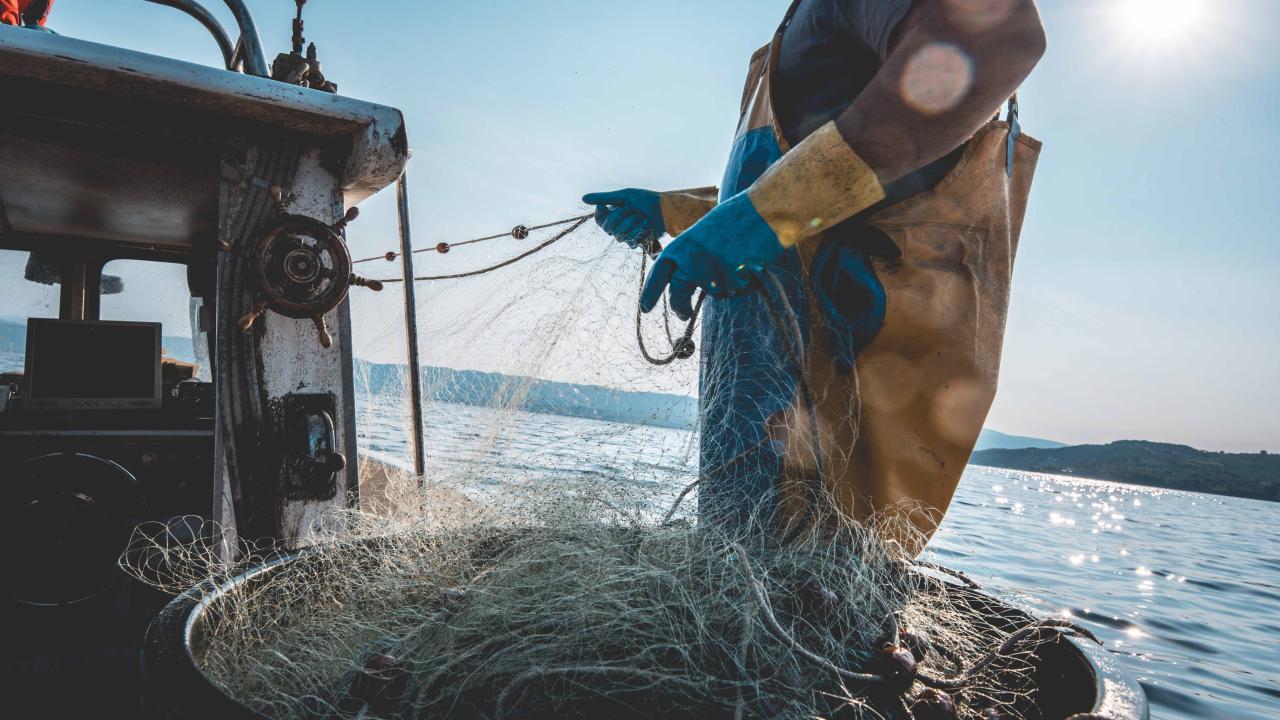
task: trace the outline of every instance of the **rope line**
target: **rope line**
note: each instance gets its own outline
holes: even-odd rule
[[[524,239],[529,232],[577,222],[593,216],[591,215],[582,215],[532,226],[519,225],[507,232],[480,237],[453,243],[442,243],[445,247],[454,248],[497,239],[509,238]],[[383,254],[351,261],[353,265],[379,260],[394,261],[402,254],[392,251]],[[427,252],[439,252],[437,246],[413,250],[412,255]]]
[[[413,281],[434,281],[467,278],[487,273],[514,264],[547,248],[576,231],[593,216],[586,215],[580,217],[555,223],[561,225],[569,222],[574,223],[542,243],[516,256],[496,264],[476,270],[452,274],[428,276],[415,276]],[[391,283],[404,282],[403,277],[379,280],[384,283]]]
[[[660,357],[652,356],[643,338],[642,325],[643,314],[638,303],[635,316],[636,337],[641,354],[647,362],[656,366],[664,366],[670,364],[677,359],[686,359],[692,356],[694,347],[692,339],[706,295],[700,291],[692,313],[681,336],[677,339],[672,336],[670,325],[670,310],[664,293],[663,318],[667,336],[672,348],[669,353]],[[644,254],[640,265],[639,286],[642,294],[647,277],[648,255]]]

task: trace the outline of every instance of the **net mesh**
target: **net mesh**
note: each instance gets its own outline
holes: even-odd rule
[[[317,529],[302,553],[256,581],[240,577],[245,569],[278,557],[282,549],[245,540],[200,519],[139,528],[121,564],[138,579],[175,594],[204,581],[224,588],[202,623],[197,658],[208,678],[232,697],[270,718],[771,717],[885,717],[899,712],[924,686],[886,693],[888,669],[877,665],[886,644],[914,645],[922,671],[941,678],[960,676],[1009,634],[957,596],[947,584],[913,570],[902,539],[917,531],[900,511],[854,521],[813,484],[814,467],[841,462],[839,437],[824,438],[803,408],[774,417],[764,441],[787,443],[793,476],[804,484],[805,520],[774,534],[757,531],[776,520],[764,506],[739,508],[743,515],[771,520],[737,525],[698,522],[699,379],[716,384],[727,370],[699,355],[655,366],[637,348],[637,332],[653,356],[670,354],[684,324],[662,311],[636,321],[636,291],[643,258],[587,225],[536,255],[486,274],[418,284],[428,468],[421,484],[408,471],[407,373],[393,358],[403,339],[396,293],[356,296],[357,344],[359,397],[361,508]],[[1011,707],[1026,689],[1029,645],[1009,646],[952,690],[963,718]],[[547,239],[535,231],[529,238],[486,242],[419,257],[419,269],[434,274],[459,273],[497,263]],[[781,334],[802,332],[789,303],[777,302],[772,327]],[[779,343],[778,368],[805,367],[796,344]],[[239,547],[233,561],[223,551],[229,542]]]

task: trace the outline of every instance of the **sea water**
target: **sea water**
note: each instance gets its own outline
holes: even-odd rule
[[[1140,680],[1151,702],[1153,717],[1171,720],[1210,718],[1248,720],[1280,717],[1280,504],[1043,474],[973,466],[968,468],[943,524],[926,551],[926,558],[970,574],[989,591],[1041,614],[1069,618],[1093,631]],[[496,423],[492,410],[430,403],[425,408],[428,473],[477,472],[494,487],[512,473],[570,477],[584,473],[665,488],[671,498],[696,476],[691,432],[527,413],[511,413]],[[409,459],[403,412],[366,404],[361,423],[361,446],[380,456]]]
[[[966,472],[951,509],[928,550],[935,561],[965,571],[997,593],[1033,604],[1040,612],[1061,614],[1094,631],[1143,683],[1155,718],[1280,718],[1280,504],[1009,470],[971,466]]]

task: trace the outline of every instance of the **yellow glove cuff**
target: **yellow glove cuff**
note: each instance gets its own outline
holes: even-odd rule
[[[715,187],[700,188],[659,193],[660,208],[666,232],[673,237],[682,233],[694,224],[718,204],[719,189]]]
[[[849,218],[883,199],[885,193],[875,173],[847,143],[831,120],[797,145],[764,173],[747,191],[751,202],[776,235],[782,247],[790,247]]]

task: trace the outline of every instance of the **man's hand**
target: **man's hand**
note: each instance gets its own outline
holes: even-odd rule
[[[642,292],[641,309],[646,312],[656,304],[666,284],[671,284],[671,308],[684,319],[692,314],[691,296],[694,287],[703,287],[713,298],[745,291],[752,278],[781,257],[783,252],[885,198],[874,171],[853,152],[830,122],[804,140],[770,168],[746,190],[721,204],[670,243],[657,260]]]
[[[661,249],[657,241],[663,234],[680,235],[717,205],[718,189],[713,186],[693,189],[661,192],[633,189],[587,194],[583,199],[584,203],[596,205],[596,222],[609,234],[632,247],[643,246],[645,250],[655,253]]]
[[[777,260],[785,249],[774,231],[755,208],[747,194],[743,192],[717,206],[685,232],[676,237],[661,253],[649,275],[641,295],[641,311],[652,311],[669,283],[671,308],[682,320],[693,316],[692,295],[696,287],[703,287],[710,296],[717,297],[744,292],[753,277]]]
[[[640,189],[624,189],[611,192],[590,193],[583,197],[583,203],[596,205],[595,218],[598,225],[609,235],[633,248],[654,243],[666,232],[659,193]]]

